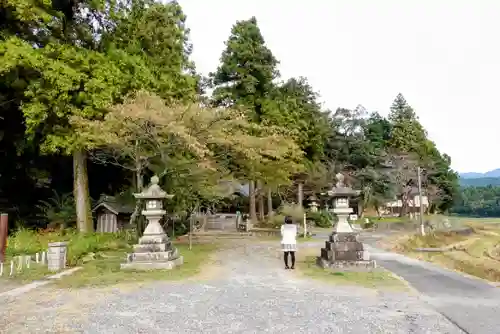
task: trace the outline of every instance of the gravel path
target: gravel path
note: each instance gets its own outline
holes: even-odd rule
[[[365,288],[336,286],[319,281],[300,278],[292,272],[284,270],[273,245],[242,245],[222,254],[219,259],[222,268],[218,276],[205,280],[174,283],[159,282],[138,287],[70,291],[43,289],[2,306],[0,310],[0,333],[121,333],[311,333],[463,333],[459,329],[420,300],[418,296],[403,292],[379,292]]]
[[[372,246],[384,235],[368,234],[362,237],[363,242],[368,244],[372,258],[376,259],[378,264],[402,277],[423,295],[423,299],[430,305],[453,322],[467,333],[476,334],[483,334],[500,333],[500,295],[500,290],[484,281],[442,268],[436,265],[378,249]]]

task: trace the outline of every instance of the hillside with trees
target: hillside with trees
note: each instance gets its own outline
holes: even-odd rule
[[[479,187],[471,186],[462,188],[459,198],[456,202],[451,211],[452,213],[463,216],[482,217],[500,217],[500,187],[489,185],[487,186],[477,186]]]
[[[458,176],[450,167],[451,158],[438,150],[419,121],[416,113],[402,95],[397,93],[387,118],[361,107],[340,106],[335,110],[323,109],[318,95],[305,78],[282,78],[278,70],[279,62],[266,44],[256,18],[236,22],[230,31],[218,65],[206,78],[198,72],[190,57],[192,46],[181,6],[175,2],[162,3],[149,0],[109,1],[41,2],[35,10],[27,0],[7,0],[0,10],[0,199],[0,208],[21,226],[45,228],[50,223],[63,219],[84,233],[93,229],[91,208],[102,194],[114,195],[121,200],[132,202],[131,194],[140,191],[151,175],[158,174],[164,188],[175,197],[168,204],[168,212],[186,218],[197,209],[221,207],[234,200],[235,186],[249,184],[249,202],[245,206],[253,220],[261,220],[277,206],[273,203],[296,201],[298,188],[303,189],[304,197],[321,192],[332,186],[335,173],[344,172],[352,186],[362,190],[363,207],[379,208],[387,199],[402,199],[404,215],[410,191],[416,184],[416,167],[423,168],[423,183],[433,211],[446,212],[452,207],[458,188]]]
[[[490,185],[493,186],[500,186],[500,178],[498,177],[480,177],[478,178],[460,178],[459,182],[461,186],[466,187],[485,187]]]

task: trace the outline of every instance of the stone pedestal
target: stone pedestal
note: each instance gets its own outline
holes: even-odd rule
[[[333,232],[325,243],[325,247],[321,249],[321,255],[317,259],[317,264],[322,267],[325,268],[341,270],[370,270],[376,268],[376,264],[374,260],[370,260],[369,252],[365,251],[362,243],[358,241],[357,234],[352,232],[348,233],[343,233]]]
[[[121,269],[140,270],[167,269],[171,269],[178,265],[183,264],[183,257],[179,255],[178,250],[172,246],[171,242],[161,226],[159,222],[165,211],[161,210],[152,211],[142,211],[142,213],[148,220],[148,224],[142,236],[139,240],[139,244],[134,245],[134,252],[127,255],[127,263],[121,264]]]
[[[53,272],[62,270],[66,268],[67,248],[67,242],[55,242],[53,243],[49,243],[48,246],[47,258],[48,266],[48,270]]]

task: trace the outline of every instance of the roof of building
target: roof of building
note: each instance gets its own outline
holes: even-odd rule
[[[132,214],[134,210],[134,207],[130,205],[124,204],[117,201],[115,197],[111,196],[102,195],[96,206],[93,209],[94,212],[103,207],[110,211],[116,215],[121,214]]]

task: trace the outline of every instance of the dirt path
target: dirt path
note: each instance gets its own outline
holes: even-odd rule
[[[72,291],[43,288],[17,299],[9,301],[0,309],[0,333],[32,333],[39,332],[62,333],[254,333],[266,332],[277,333],[462,333],[442,316],[430,308],[417,297],[403,292],[380,293],[364,288],[336,286],[319,281],[302,278],[282,268],[282,261],[277,257],[276,246],[272,244],[252,244],[240,242],[235,247],[219,254],[216,262],[219,268],[191,280],[176,283],[160,282],[139,285],[120,286],[104,289],[89,289]]]

